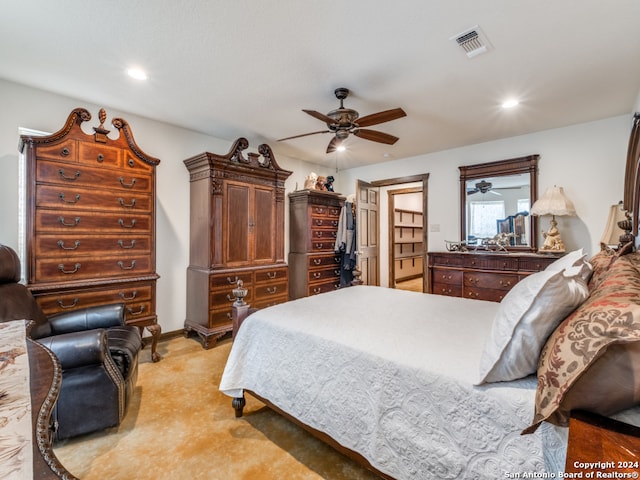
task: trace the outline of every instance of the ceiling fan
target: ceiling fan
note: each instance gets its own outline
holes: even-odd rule
[[[471,195],[479,192],[483,194],[486,193],[491,193],[495,195],[501,196],[502,194],[493,190],[492,191],[493,183],[483,180],[476,183],[475,188],[467,190],[467,195]]]
[[[399,138],[383,132],[363,128],[397,119],[407,115],[400,107],[360,117],[357,111],[343,106],[343,102],[350,92],[347,88],[340,87],[333,92],[340,102],[340,107],[325,114],[312,110],[303,109],[304,112],[326,123],[328,129],[284,138],[277,140],[282,141],[322,133],[333,133],[334,136],[329,143],[326,152],[330,153],[335,151],[340,144],[351,134],[363,139],[386,144],[393,145]]]

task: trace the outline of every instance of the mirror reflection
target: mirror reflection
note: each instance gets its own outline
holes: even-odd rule
[[[531,203],[529,174],[514,175],[476,179],[466,181],[466,205],[467,229],[466,242],[468,246],[478,245],[484,239],[491,239],[500,234],[504,234],[505,241],[511,246],[530,246],[530,234],[528,218]]]
[[[536,218],[529,214],[531,206],[537,198],[537,167],[538,155],[460,167],[461,206],[461,243],[471,251],[480,251],[490,246],[497,246],[499,250],[522,250],[535,251],[537,247],[535,234]]]

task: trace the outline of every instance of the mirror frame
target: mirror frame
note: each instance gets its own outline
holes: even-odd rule
[[[537,194],[538,190],[537,185],[538,162],[540,155],[532,155],[505,160],[458,167],[460,171],[460,235],[461,241],[465,241],[467,236],[466,200],[467,194],[466,182],[469,180],[482,179],[489,177],[504,176],[529,173],[530,179],[530,203],[532,206],[537,199]],[[506,246],[507,250],[512,251],[527,251],[536,252],[538,240],[537,229],[537,217],[529,214],[528,218],[530,223],[530,245],[526,246]]]

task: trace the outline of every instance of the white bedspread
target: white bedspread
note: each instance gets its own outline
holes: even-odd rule
[[[377,469],[397,479],[504,479],[507,473],[556,472],[563,470],[566,432],[545,424],[533,435],[520,436],[521,430],[529,425],[532,419],[536,380],[533,376],[519,381],[477,386],[480,355],[499,304],[376,287],[360,286],[292,301],[256,312],[244,322],[235,340],[219,388],[231,397],[241,396],[244,388],[253,391],[313,428],[325,432],[344,446],[360,453]]]

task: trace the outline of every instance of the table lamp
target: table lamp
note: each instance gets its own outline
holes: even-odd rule
[[[548,215],[552,216],[548,232],[543,232],[544,243],[538,252],[562,253],[565,252],[565,247],[558,229],[555,216],[574,215],[576,214],[575,208],[573,204],[565,195],[562,187],[554,186],[547,189],[541,198],[536,201],[531,208],[530,214],[539,216]]]

